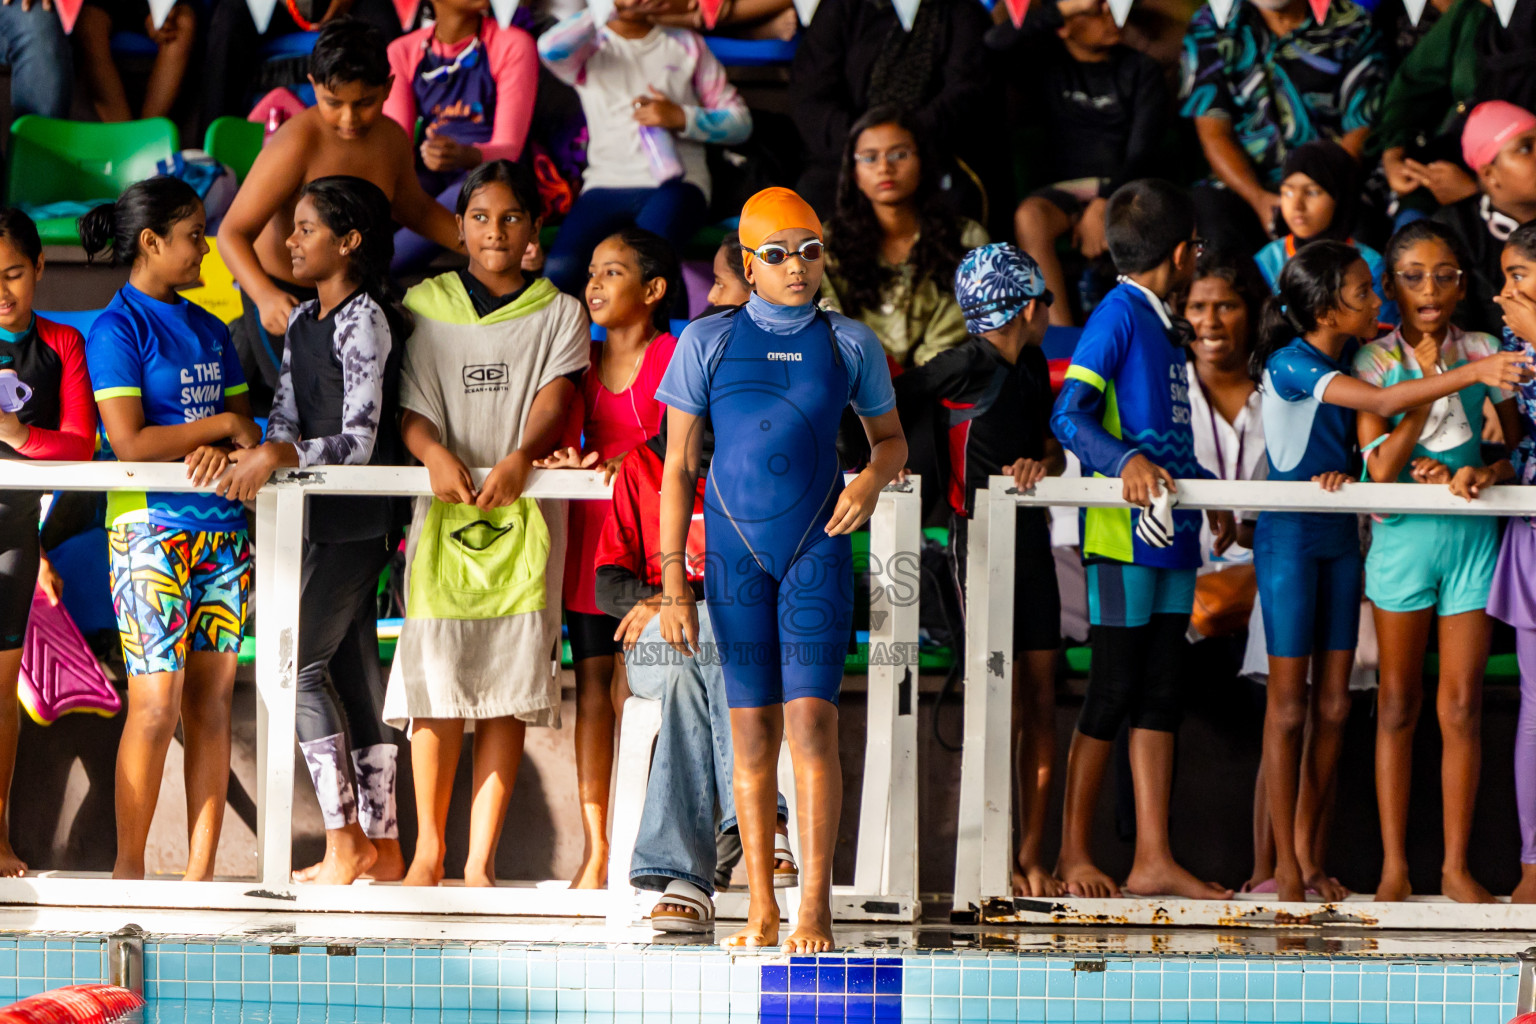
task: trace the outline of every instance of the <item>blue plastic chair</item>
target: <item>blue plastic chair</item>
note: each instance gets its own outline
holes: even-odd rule
[[[708,47],[722,65],[729,67],[762,66],[791,63],[798,46],[798,36],[792,40],[748,40],[706,35],[705,40]]]
[[[62,311],[52,312],[40,310],[35,311],[37,315],[54,322],[75,328],[83,335],[87,335],[91,327],[104,310]]]
[[[683,329],[687,327],[690,321],[685,319],[671,319],[669,329],[675,337],[681,335]],[[593,323],[590,327],[590,335],[593,341],[604,341],[606,337],[606,329]]]
[[[145,34],[133,32],[119,32],[111,34],[110,47],[114,56],[125,57],[154,58],[158,53],[158,46]]]
[[[266,61],[310,56],[320,33],[316,31],[291,33],[276,37],[263,45],[260,54],[261,60]]]

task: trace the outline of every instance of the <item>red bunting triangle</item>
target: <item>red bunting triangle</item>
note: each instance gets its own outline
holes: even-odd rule
[[[393,0],[394,6],[401,25],[402,29],[408,31],[413,27],[421,4],[421,0]]]
[[[54,6],[59,15],[61,23],[66,34],[71,34],[84,0],[55,0]]]
[[[724,0],[698,0],[700,10],[706,29],[713,30],[716,26],[718,15]]]
[[[1309,5],[1314,16],[1315,22],[1320,25],[1326,20],[1329,6],[1329,0],[1309,0]]]
[[[1029,0],[1004,0],[1007,11],[1015,27],[1021,28],[1029,7]]]

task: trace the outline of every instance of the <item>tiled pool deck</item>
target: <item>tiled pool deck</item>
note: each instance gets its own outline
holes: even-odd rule
[[[145,943],[146,996],[154,1003],[271,1005],[274,1020],[298,1017],[280,1007],[331,1007],[349,1019],[381,1021],[612,1017],[701,1021],[802,1017],[916,1021],[1096,1022],[1262,1022],[1266,1024],[1505,1024],[1514,1013],[1519,966],[1512,956],[1473,952],[1430,956],[1348,951],[1371,948],[1372,941],[1247,941],[1246,953],[1157,952],[1141,935],[1129,943],[1147,950],[1134,955],[1090,950],[1118,945],[1111,934],[1089,941],[1059,934],[1042,949],[1028,949],[1029,931],[991,936],[995,948],[854,950],[813,959],[729,952],[717,947],[643,944],[458,942],[278,937],[239,942],[187,935],[151,935]],[[48,936],[0,934],[0,1003],[71,982],[102,980],[105,935]],[[1215,936],[1211,948],[1243,947]],[[1431,950],[1433,936],[1416,944]]]

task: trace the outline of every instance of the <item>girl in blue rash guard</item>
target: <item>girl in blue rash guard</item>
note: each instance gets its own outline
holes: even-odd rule
[[[1318,863],[1301,864],[1297,851],[1310,852],[1336,766],[1342,734],[1342,719],[1328,710],[1345,705],[1357,638],[1362,566],[1355,515],[1335,513],[1263,512],[1259,517],[1253,549],[1270,664],[1263,759],[1276,851],[1275,878],[1279,900],[1301,901],[1309,887],[1331,902],[1348,894]],[[1250,372],[1260,383],[1270,480],[1314,481],[1331,492],[1353,477],[1357,410],[1388,418],[1480,382],[1496,388],[1516,383],[1523,378],[1524,355],[1495,355],[1428,377],[1381,388],[1349,376],[1348,365],[1357,339],[1374,336],[1381,301],[1374,293],[1371,271],[1356,249],[1340,241],[1318,241],[1301,248],[1280,273],[1277,295],[1266,300],[1257,343],[1250,356]],[[1306,752],[1311,763],[1301,772],[1302,736],[1306,716],[1309,667],[1316,657],[1320,717]]]
[[[757,290],[745,307],[698,320],[686,329],[656,396],[668,406],[668,448],[662,486],[661,537],[664,600],[660,627],[663,638],[684,654],[722,658],[732,723],[735,797],[751,895],[747,927],[727,940],[726,945],[764,946],[778,943],[779,913],[773,889],[777,762],[782,737],[787,730],[797,779],[803,890],[797,928],[784,943],[786,953],[818,953],[832,949],[830,885],[842,790],[837,741],[837,701],[852,622],[851,532],[868,519],[882,489],[906,462],[906,447],[880,342],[865,326],[812,305],[824,270],[821,222],[793,191],[771,187],[750,198],[743,209],[739,230],[747,276]],[[717,439],[705,494],[706,596],[718,650],[698,652],[696,601],[686,579],[684,550],[697,482],[702,416],[709,416]],[[872,449],[868,465],[845,489],[834,443],[842,411],[850,404],[862,420]]]

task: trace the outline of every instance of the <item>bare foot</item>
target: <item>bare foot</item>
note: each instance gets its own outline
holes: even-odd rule
[[[1306,888],[1299,869],[1277,866],[1274,876],[1276,899],[1281,902],[1303,902],[1306,898]]]
[[[406,886],[438,886],[444,877],[443,852],[440,847],[435,850],[424,846],[419,838],[414,860],[401,883]]]
[[[27,866],[14,852],[8,841],[0,839],[0,877],[21,877],[27,870]]]
[[[145,876],[145,869],[142,860],[134,861],[120,858],[115,861],[112,875],[113,879],[128,880],[142,880]]]
[[[406,866],[398,839],[372,839],[377,854],[377,858],[370,869],[361,876],[374,881],[383,882],[395,882],[401,880],[406,872]]]
[[[481,868],[472,869],[466,865],[463,882],[466,887],[494,887],[496,883],[494,874]]]
[[[823,924],[812,924],[802,921],[784,942],[782,948],[783,953],[794,955],[812,955],[829,952],[835,947],[830,926]]]
[[[749,914],[746,927],[724,939],[721,945],[728,947],[743,947],[750,948],[769,947],[777,945],[780,927],[780,916],[776,901],[768,900],[769,908],[761,912],[749,905]]]
[[[316,881],[321,869],[323,861],[309,865],[304,868],[293,871],[291,875],[292,881],[296,883],[311,883]]]
[[[1200,880],[1174,861],[1168,860],[1146,864],[1135,863],[1122,888],[1128,894],[1175,896],[1188,899],[1223,899],[1232,897],[1233,891],[1216,883]]]
[[[314,878],[315,884],[340,885],[349,885],[372,866],[377,856],[372,844],[355,823],[343,829],[327,831],[327,851]]]
[[[1273,872],[1262,875],[1262,877],[1257,873],[1241,884],[1239,892],[1248,893],[1253,892],[1259,887],[1264,885],[1273,879]]]
[[[607,879],[608,849],[605,845],[599,848],[591,850],[570,883],[570,889],[606,889]]]
[[[1088,858],[1071,858],[1060,856],[1056,865],[1055,876],[1062,882],[1067,893],[1082,898],[1115,898],[1121,895],[1119,887]]]
[[[1492,903],[1497,902],[1494,896],[1465,869],[1451,871],[1442,871],[1441,890],[1443,895],[1459,903]]]
[[[1512,894],[1511,903],[1536,903],[1536,864],[1521,864],[1521,881]]]
[[[1021,863],[1013,873],[1013,891],[1015,896],[1052,898],[1060,896],[1065,890],[1061,880],[1037,863]]]
[[[1343,901],[1351,894],[1350,890],[1336,879],[1320,870],[1304,876],[1304,883],[1306,888],[1319,894],[1323,901],[1331,903]]]
[[[1400,902],[1406,899],[1411,893],[1411,888],[1405,867],[1401,869],[1384,868],[1379,884],[1374,896],[1375,902]]]

